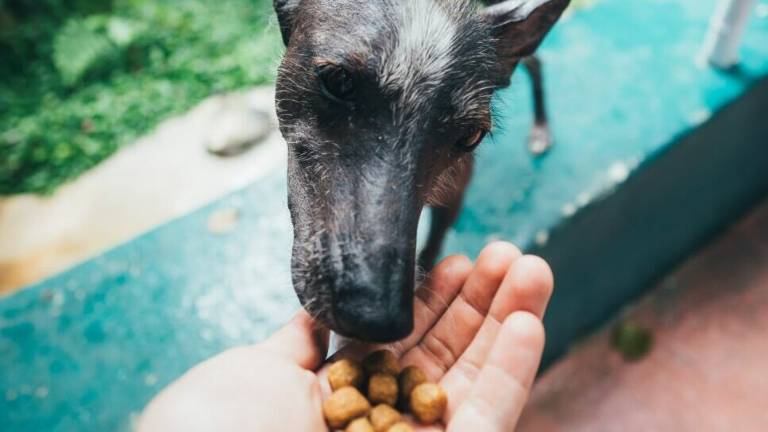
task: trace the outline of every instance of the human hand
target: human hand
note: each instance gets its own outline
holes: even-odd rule
[[[413,426],[420,431],[506,431],[513,430],[524,406],[539,364],[544,342],[544,333],[541,320],[553,286],[552,276],[548,266],[539,258],[523,255],[509,243],[495,242],[483,250],[474,265],[465,257],[456,256],[447,258],[437,265],[424,285],[417,290],[414,311],[415,330],[408,338],[392,344],[375,346],[351,342],[326,362],[328,332],[317,324],[303,311],[277,333],[258,345],[231,349],[196,366],[163,391],[146,409],[139,426],[140,431],[169,430],[201,431],[278,430],[314,431],[327,430],[321,411],[322,401],[330,392],[325,375],[330,361],[344,357],[359,359],[369,351],[385,348],[395,352],[403,366],[414,365],[421,367],[431,381],[438,382],[448,394],[448,408],[440,426]]]

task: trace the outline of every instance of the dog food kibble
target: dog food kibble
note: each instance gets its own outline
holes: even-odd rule
[[[322,404],[323,414],[331,430],[349,432],[413,432],[412,428],[403,418],[395,406],[404,411],[408,410],[421,424],[433,424],[443,417],[447,404],[447,396],[443,389],[436,384],[428,382],[425,373],[417,367],[409,366],[400,371],[398,361],[394,354],[384,349],[369,354],[360,363],[345,359],[337,361],[328,368],[328,382],[334,393]],[[361,393],[360,389],[365,389],[365,396]]]
[[[369,420],[365,417],[361,417],[356,419],[349,423],[349,424],[345,430],[345,432],[378,432],[374,428]]]
[[[392,426],[401,421],[401,414],[396,410],[390,406],[385,404],[380,404],[372,409],[369,415],[370,421],[375,432],[386,432]]]
[[[379,350],[381,351],[376,351],[369,354],[362,360],[363,368],[369,376],[378,373],[385,373],[393,376],[397,376],[399,372],[398,360],[392,352],[385,350]]]
[[[427,381],[425,373],[419,368],[415,366],[408,366],[402,370],[398,377],[399,397],[398,403],[400,407],[404,409],[408,407],[411,393],[416,386]]]
[[[334,391],[347,386],[355,387],[359,388],[363,382],[363,369],[359,363],[346,359],[342,359],[332,364],[328,370],[328,381],[332,390]]]
[[[414,388],[411,394],[410,405],[412,414],[422,423],[429,424],[436,422],[443,416],[447,405],[447,397],[443,389],[434,383],[422,383]]]
[[[368,386],[368,393],[367,393],[369,401],[374,404],[382,403],[394,406],[397,401],[398,393],[397,381],[395,377],[391,375],[382,373],[377,373],[369,377]]]
[[[370,403],[366,399],[358,390],[353,387],[343,387],[332,394],[323,404],[323,412],[327,422],[333,429],[340,429],[345,427],[351,420],[367,415],[371,408]]]
[[[411,426],[404,422],[399,422],[394,425],[387,430],[386,432],[413,432],[413,430]]]

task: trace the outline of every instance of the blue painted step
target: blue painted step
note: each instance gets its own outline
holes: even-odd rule
[[[768,172],[765,156],[768,116],[765,84],[755,84],[768,73],[768,18],[754,18],[741,51],[745,60],[739,75],[726,75],[694,64],[715,0],[628,1],[604,0],[562,22],[542,49],[557,145],[544,159],[532,160],[523,147],[531,118],[527,83],[522,74],[509,89],[499,93],[496,104],[501,117],[499,130],[480,148],[477,173],[460,220],[448,238],[445,252],[474,254],[490,239],[502,237],[543,253],[553,262],[559,287],[547,319],[549,360],[639,292],[643,280],[659,273],[762,193],[761,174]],[[56,277],[0,301],[0,429],[4,431],[67,430],[125,430],[150,396],[193,364],[229,346],[257,341],[284,322],[297,307],[289,278],[290,226],[285,205],[284,172],[278,168],[272,177],[151,232]],[[238,208],[242,216],[236,231],[219,237],[206,231],[207,217],[218,208]],[[651,222],[661,214],[661,224]]]

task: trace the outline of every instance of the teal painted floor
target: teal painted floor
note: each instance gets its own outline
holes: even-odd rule
[[[193,364],[229,346],[258,341],[285,321],[298,306],[290,285],[289,262],[291,229],[285,204],[284,170],[277,166],[272,177],[168,224],[47,281],[0,301],[0,431],[126,430],[149,397]],[[764,16],[753,18],[742,51],[744,62],[737,74],[717,73],[694,62],[715,0],[604,0],[560,23],[541,49],[557,146],[543,159],[532,159],[523,148],[531,113],[526,76],[520,74],[509,89],[499,93],[496,104],[502,119],[496,132],[480,147],[477,171],[463,213],[447,241],[445,252],[475,255],[489,239],[504,238],[525,246],[546,243],[550,230],[590,202],[618,187],[639,166],[745,92],[758,78],[768,73],[768,1],[758,2]],[[220,208],[237,208],[242,216],[233,233],[212,235],[206,227],[209,214]]]

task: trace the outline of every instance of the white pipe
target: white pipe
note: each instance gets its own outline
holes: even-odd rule
[[[710,64],[716,67],[725,69],[735,66],[739,61],[738,53],[742,36],[748,23],[755,0],[720,0],[714,15],[711,21],[704,47],[704,56]]]

